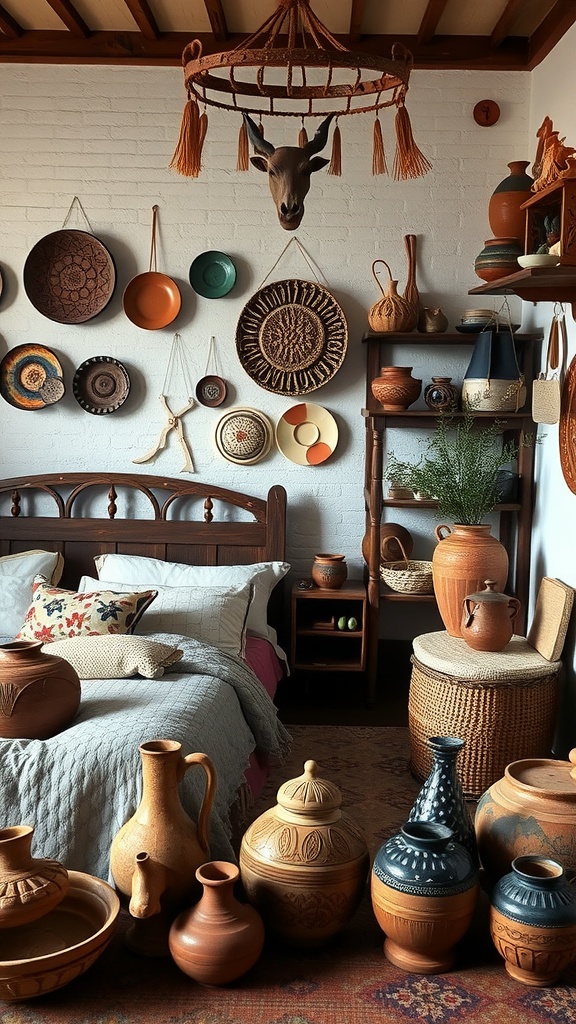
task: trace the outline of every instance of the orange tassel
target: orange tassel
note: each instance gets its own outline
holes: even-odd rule
[[[386,162],[380,118],[376,116],[374,124],[373,141],[373,152],[372,175],[378,175],[387,174],[388,170]]]
[[[302,122],[302,126],[299,133],[298,142],[299,147],[302,148],[307,144],[308,140],[308,136],[303,120]]]
[[[243,119],[239,133],[238,144],[237,171],[247,171],[249,166],[249,145],[247,129]]]
[[[395,119],[396,143],[393,171],[394,180],[422,177],[430,170],[432,165],[416,145],[413,137],[409,115],[403,103],[398,108]]]
[[[337,123],[333,133],[331,158],[327,173],[330,175],[339,176],[341,175],[341,136],[338,124]]]
[[[198,106],[195,98],[189,98],[184,109],[179,138],[173,155],[169,165],[170,168],[185,176],[194,177],[198,176],[201,164],[201,150],[206,128],[207,118],[204,124],[203,134],[201,134],[201,119],[198,112]]]

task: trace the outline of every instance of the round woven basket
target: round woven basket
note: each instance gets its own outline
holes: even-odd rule
[[[396,537],[396,540],[404,556],[402,560],[383,562],[380,568],[381,577],[392,590],[402,593],[412,593],[429,594],[433,593],[432,561],[408,559],[400,538]]]

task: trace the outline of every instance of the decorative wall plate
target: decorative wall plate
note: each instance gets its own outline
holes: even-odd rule
[[[562,389],[561,408],[559,427],[559,446],[561,467],[566,482],[571,491],[576,494],[576,356],[574,356],[568,368]]]
[[[73,393],[80,406],[87,412],[100,415],[114,412],[125,402],[130,390],[130,381],[128,373],[123,365],[117,360],[109,356],[96,356],[85,361],[77,368],[73,380]]]
[[[65,390],[61,365],[54,352],[42,346],[31,344],[14,347],[5,355],[0,364],[0,393],[5,400],[14,407],[27,410],[35,410],[57,402],[63,397]]]
[[[271,448],[274,435],[272,423],[261,411],[247,407],[237,407],[232,409],[221,418],[216,426],[215,437],[216,444],[221,455],[229,461],[237,464],[250,465],[258,462],[266,456]]]
[[[333,416],[323,407],[309,403],[301,403],[290,408],[279,420],[276,427],[276,441],[279,449],[290,461],[303,466],[321,464],[333,454],[338,441],[338,428]]]
[[[259,290],[248,302],[240,315],[236,331],[236,343],[239,359],[245,371],[259,386],[274,393],[289,396],[305,394],[317,389],[329,381],[342,365],[347,350],[348,330],[343,311],[332,294],[317,283],[296,279],[288,279],[267,285]]]
[[[30,301],[41,314],[56,322],[66,324],[78,324],[93,318],[103,310],[112,297],[116,282],[116,272],[114,262],[110,253],[100,240],[88,232],[75,229],[62,229],[43,237],[32,249],[25,262],[23,276],[25,291]]]
[[[223,403],[227,394],[227,387],[226,383],[220,376],[214,375],[207,375],[200,379],[194,392],[199,403],[208,407],[217,407]]]
[[[181,294],[178,286],[174,280],[167,275],[156,271],[148,271],[133,278],[127,285],[123,295],[123,308],[128,319],[138,327],[149,330],[156,330],[167,326],[175,319],[181,309]]]
[[[199,295],[209,298],[219,298],[229,293],[236,282],[236,267],[232,260],[227,254],[217,251],[206,251],[198,256],[191,265],[189,272],[189,278],[191,286]]]

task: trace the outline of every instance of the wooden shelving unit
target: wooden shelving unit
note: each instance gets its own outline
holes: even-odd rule
[[[333,590],[316,587],[301,589],[296,583],[292,590],[291,621],[291,643],[290,662],[292,670],[311,672],[364,672],[366,665],[366,646],[367,600],[366,589],[362,581],[347,580],[341,588]],[[356,619],[356,628],[338,629],[339,618]]]

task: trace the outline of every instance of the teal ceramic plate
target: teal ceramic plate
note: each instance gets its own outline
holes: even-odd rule
[[[190,284],[197,293],[208,298],[219,298],[229,293],[235,284],[236,278],[236,268],[232,260],[227,254],[217,251],[206,251],[198,256],[191,265],[189,273]]]

